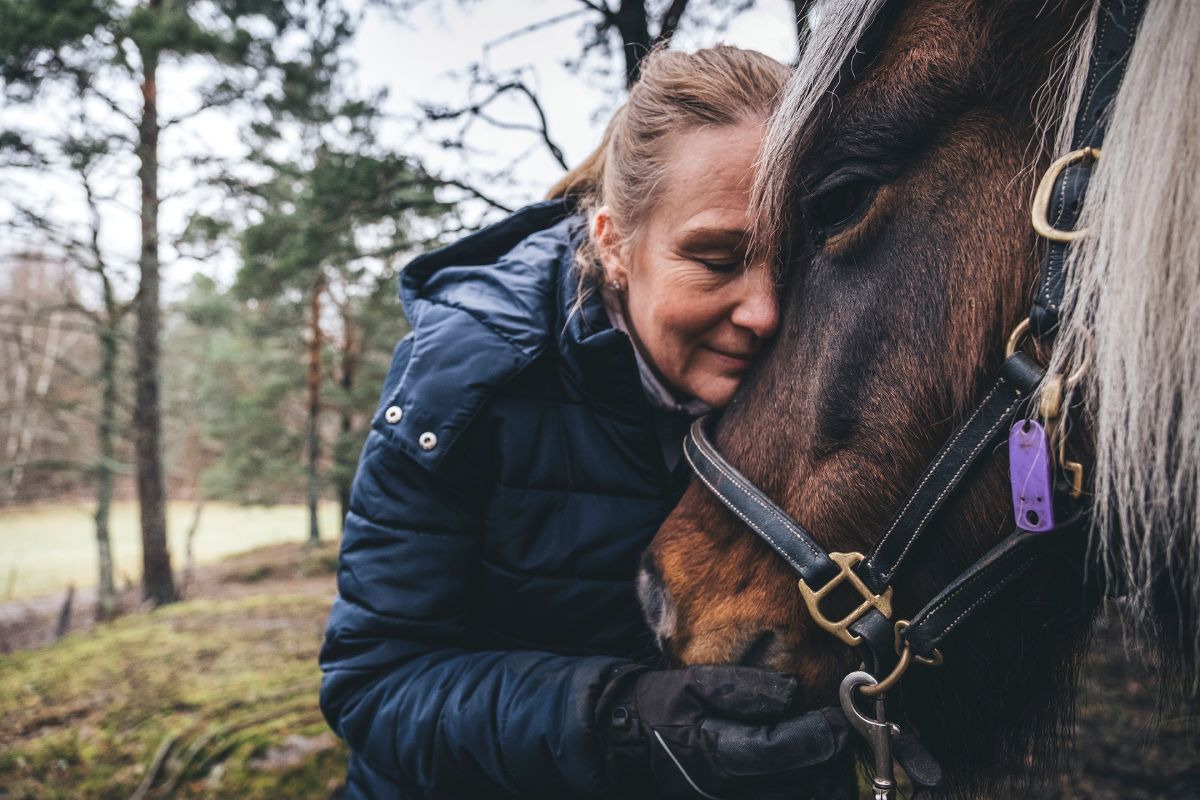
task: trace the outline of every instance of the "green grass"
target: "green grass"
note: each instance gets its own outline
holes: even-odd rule
[[[91,504],[63,504],[0,511],[0,600],[60,592],[72,581],[78,587],[93,586],[97,581],[97,552]],[[308,528],[306,509],[298,504],[270,507],[207,503],[193,544],[197,563],[211,562],[225,555],[265,545],[306,540]],[[141,579],[140,527],[135,502],[115,503],[110,524],[115,573],[120,584]],[[177,569],[183,566],[185,537],[194,513],[193,503],[175,502],[168,507],[168,529],[173,564]],[[335,538],[339,529],[338,510],[334,504],[324,504],[321,510],[321,530],[323,539]]]
[[[345,749],[326,728],[317,706],[319,675],[316,660],[329,600],[294,595],[221,600],[195,600],[129,616],[86,633],[69,636],[51,647],[0,657],[0,798],[130,798],[159,753],[168,753],[146,798],[327,798],[345,775]]]

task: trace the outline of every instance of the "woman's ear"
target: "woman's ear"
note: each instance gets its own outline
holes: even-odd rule
[[[619,284],[622,288],[628,285],[628,271],[624,260],[622,242],[610,209],[606,204],[597,209],[592,219],[591,236],[601,261],[607,286]]]

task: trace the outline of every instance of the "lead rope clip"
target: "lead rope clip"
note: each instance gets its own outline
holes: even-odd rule
[[[892,751],[892,739],[899,734],[899,727],[886,720],[886,697],[882,693],[874,698],[875,719],[868,717],[861,713],[855,701],[855,690],[874,687],[879,683],[874,677],[863,671],[856,671],[847,675],[840,685],[839,696],[842,709],[851,725],[870,745],[874,758],[874,772],[872,786],[874,800],[894,800],[896,793],[896,785]]]

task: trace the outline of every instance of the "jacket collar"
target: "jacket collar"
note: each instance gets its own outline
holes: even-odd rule
[[[561,327],[560,348],[567,371],[590,401],[625,416],[639,418],[647,413],[647,403],[642,390],[634,346],[627,334],[613,327],[606,312],[598,287],[583,287],[582,301],[577,300],[580,294],[579,273],[573,246],[568,263],[560,266],[559,297],[558,304],[564,321]],[[582,225],[574,240],[577,245],[582,234]]]

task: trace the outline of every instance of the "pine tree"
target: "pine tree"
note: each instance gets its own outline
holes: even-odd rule
[[[355,419],[371,404],[354,406],[359,373],[376,343],[365,341],[384,307],[377,301],[382,287],[391,296],[395,260],[426,242],[413,231],[436,228],[429,223],[447,209],[434,195],[439,184],[414,161],[382,145],[376,132],[383,96],[359,97],[346,89],[349,68],[344,51],[354,32],[352,16],[338,5],[320,4],[311,7],[300,26],[305,45],[281,66],[283,81],[264,101],[249,139],[256,178],[226,181],[257,210],[256,221],[248,226],[235,219],[198,219],[196,227],[236,238],[243,259],[234,288],[240,298],[274,306],[291,303],[304,311],[306,344],[305,459],[310,542],[320,540],[317,510],[322,491],[324,455],[323,415],[330,402],[326,383],[335,383],[334,398],[340,412],[333,475],[344,508],[352,470],[344,465],[358,455],[351,444],[360,428]],[[402,316],[394,301],[386,312],[394,323],[386,345],[389,350],[401,328]],[[336,378],[327,380],[326,357],[336,364]]]
[[[159,360],[160,338],[160,136],[187,117],[162,119],[158,100],[172,88],[160,82],[166,66],[202,64],[208,77],[197,113],[252,97],[258,74],[274,61],[273,47],[290,25],[294,4],[272,0],[148,0],[126,3],[109,0],[0,0],[0,76],[7,103],[36,107],[43,89],[53,87],[66,101],[86,110],[89,125],[108,128],[113,151],[136,160],[140,223],[139,270],[134,347],[136,390],[134,408],[135,448],[143,546],[143,594],[157,604],[176,599],[166,535],[166,499],[162,460]]]

